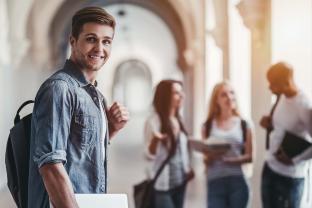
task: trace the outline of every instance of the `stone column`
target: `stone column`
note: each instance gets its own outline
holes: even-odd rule
[[[253,193],[252,200],[252,207],[261,207],[261,192],[260,188],[261,182],[261,174],[263,162],[265,158],[265,131],[260,127],[259,122],[261,118],[264,114],[268,114],[270,110],[271,98],[266,78],[266,72],[271,62],[271,0],[243,0],[236,6],[243,19],[245,26],[250,29],[252,38],[251,63],[251,94],[252,118],[254,122],[256,133],[256,139],[254,143],[254,150],[256,153],[254,160],[254,171],[252,182]]]
[[[195,77],[194,55],[195,55],[193,50],[189,48],[185,49],[183,53],[183,57],[179,59],[180,63],[178,63],[181,68],[183,68],[184,82],[184,89],[186,97],[184,105],[184,118],[186,122],[189,133],[193,134],[194,130],[195,111],[194,106],[196,102],[195,99]],[[181,63],[182,59],[184,63]]]
[[[184,88],[186,93],[185,105],[186,118],[184,119],[192,124],[188,126],[187,125],[187,129],[191,135],[198,137],[200,136],[200,128],[204,118],[203,113],[205,106],[205,85],[204,54],[202,49],[201,51],[201,45],[204,45],[204,41],[202,37],[199,37],[193,41],[192,47],[184,51],[184,55],[187,68],[187,70],[184,70],[185,86]]]
[[[211,32],[213,37],[214,37],[216,44],[222,51],[223,57],[222,55],[223,65],[223,78],[226,79],[230,79],[230,61],[229,40],[229,22],[228,17],[229,19],[228,12],[228,0],[213,0],[214,9],[215,13],[215,27]]]
[[[204,54],[205,38],[205,28],[204,26],[205,22],[204,18],[205,10],[205,0],[199,0],[197,1],[191,2],[188,10],[184,11],[183,18],[183,32],[186,37],[184,41],[186,47],[181,51],[179,51],[178,66],[182,69],[184,77],[184,88],[186,95],[184,106],[184,112],[187,129],[191,135],[199,136],[201,123],[204,121],[202,117],[205,105],[205,77],[204,62],[205,58]]]
[[[10,127],[10,116],[8,107],[10,102],[11,95],[10,94],[10,66],[10,55],[9,34],[9,22],[7,10],[7,0],[0,0],[0,28],[1,26],[0,41],[1,48],[0,55],[0,91],[1,95],[0,110],[0,130],[1,128],[0,135],[0,177],[0,189],[5,186],[6,180],[4,159],[6,143]]]
[[[12,61],[11,64],[14,68],[18,66],[22,60],[26,53],[29,46],[29,40],[28,42],[26,31],[27,33],[27,22],[30,9],[34,0],[25,0],[21,1],[17,0],[9,0],[7,4],[10,29],[10,39],[9,37],[10,43]]]

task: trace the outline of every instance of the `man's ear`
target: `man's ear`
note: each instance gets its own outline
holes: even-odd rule
[[[72,35],[69,37],[70,45],[73,46],[76,41],[76,40]]]
[[[293,81],[290,79],[288,79],[287,82],[287,86],[289,89],[292,85]]]

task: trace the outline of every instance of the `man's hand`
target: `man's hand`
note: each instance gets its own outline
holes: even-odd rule
[[[266,129],[271,129],[272,127],[272,120],[270,116],[263,116],[260,121],[261,128],[262,127]]]
[[[107,113],[108,122],[109,126],[109,132],[111,137],[115,135],[119,130],[123,128],[128,121],[129,119],[129,113],[125,107],[120,104],[116,102],[114,102],[112,106],[110,108]]]
[[[277,160],[285,165],[291,166],[289,165],[294,165],[294,164],[291,158],[288,157],[282,149],[280,149],[274,154]]]

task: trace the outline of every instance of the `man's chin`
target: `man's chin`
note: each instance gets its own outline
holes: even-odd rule
[[[99,64],[95,65],[90,65],[88,66],[89,70],[94,71],[98,71],[102,68],[104,64],[99,65]]]

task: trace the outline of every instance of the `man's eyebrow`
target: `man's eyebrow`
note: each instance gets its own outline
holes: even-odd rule
[[[86,36],[98,36],[94,33],[88,33],[86,34],[84,35]]]
[[[84,35],[87,36],[93,36],[98,37],[98,35],[94,33],[88,33]],[[107,39],[111,39],[113,38],[109,36],[105,36],[102,38]]]

